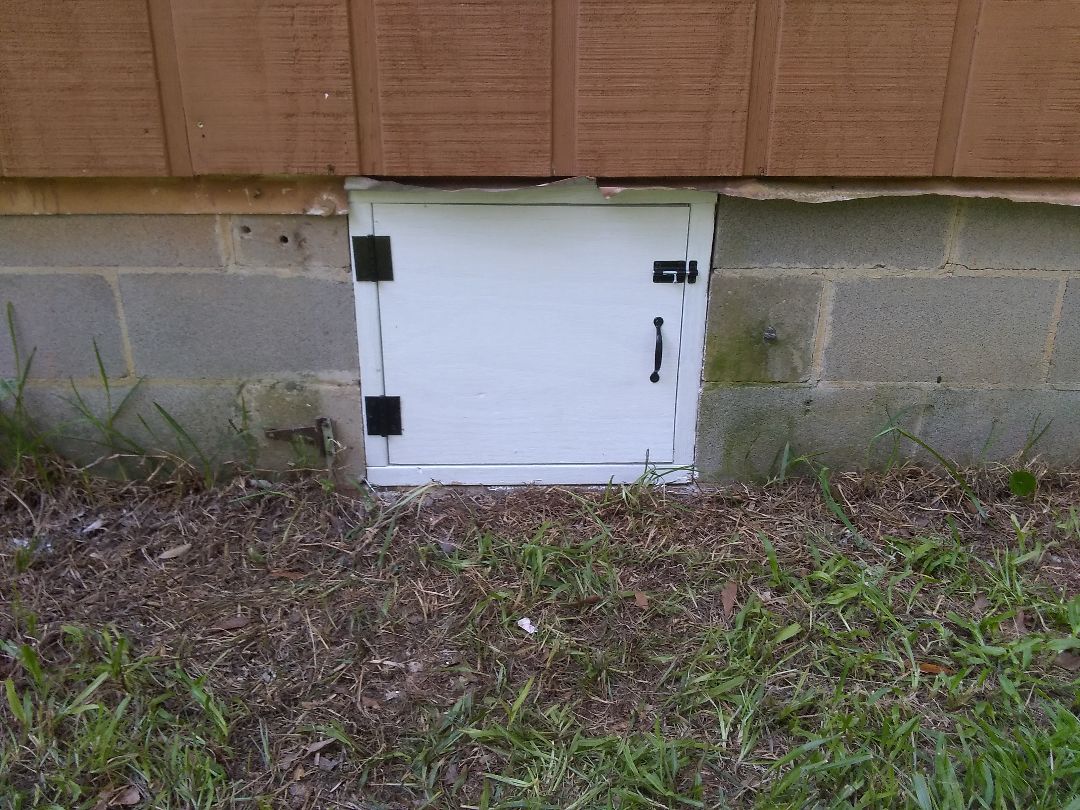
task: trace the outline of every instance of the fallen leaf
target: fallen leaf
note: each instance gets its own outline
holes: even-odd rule
[[[1080,671],[1080,655],[1066,651],[1059,653],[1055,661],[1058,666],[1067,670],[1074,672]]]
[[[634,594],[635,605],[641,609],[647,609],[649,604],[649,597],[643,592],[637,590]]]
[[[725,618],[730,618],[733,613],[736,600],[738,587],[736,582],[728,581],[721,592],[722,607]]]
[[[1017,610],[1013,618],[1013,624],[1018,636],[1024,636],[1029,632],[1026,623],[1026,616],[1024,611],[1022,608]]]
[[[310,744],[303,750],[308,754],[313,754],[327,747],[336,741],[332,738],[328,738]]]
[[[601,597],[596,595],[585,597],[569,603],[569,607],[573,609],[593,605],[598,603],[601,601]]]
[[[139,793],[139,789],[133,784],[128,787],[121,788],[119,792],[113,795],[109,802],[112,807],[130,807],[139,803],[143,798],[143,794]]]
[[[918,662],[917,664],[919,671],[925,674],[939,674],[952,675],[954,671],[941,665],[929,662]]]
[[[272,579],[284,579],[292,581],[296,581],[305,577],[305,573],[298,571],[281,570],[277,571],[270,571],[268,576]]]
[[[168,560],[176,558],[186,553],[191,547],[191,543],[187,543],[170,548],[161,553],[158,557],[159,560]]]
[[[447,768],[443,778],[443,785],[451,786],[455,784],[460,774],[460,771],[456,763],[450,763]]]
[[[224,631],[240,629],[251,623],[251,617],[240,615],[234,615],[223,620],[216,625],[215,629]]]
[[[526,617],[519,620],[516,624],[520,628],[529,635],[535,634],[539,629],[535,626],[530,618]]]

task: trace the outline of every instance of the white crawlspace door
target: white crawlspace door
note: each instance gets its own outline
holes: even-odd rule
[[[705,274],[694,284],[654,281],[656,261],[686,267],[690,205],[372,204],[372,234],[389,237],[393,279],[376,282],[383,394],[400,400],[400,434],[368,437],[369,481],[396,485],[434,480],[463,483],[589,483],[633,479],[649,466],[670,467],[676,463],[676,416],[685,295],[689,289],[704,295]]]

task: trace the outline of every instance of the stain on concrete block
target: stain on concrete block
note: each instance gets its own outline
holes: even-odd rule
[[[884,429],[895,423],[913,429],[925,404],[926,392],[920,389],[886,386],[870,389],[805,388],[772,386],[727,387],[707,385],[702,393],[697,442],[697,465],[704,480],[762,480],[778,472],[787,447],[787,457],[812,456],[816,462],[842,469],[881,467],[907,457],[913,451],[910,443],[894,435],[874,440]]]
[[[87,274],[28,274],[0,274],[0,377],[13,377],[17,373],[14,350],[9,334],[6,311],[8,303],[12,303],[16,337],[23,366],[34,350],[29,374],[33,378],[65,379],[100,375],[94,351],[95,341],[107,374],[122,377],[126,372],[119,321],[113,290],[104,278]]]
[[[347,218],[342,217],[274,216],[235,216],[231,223],[236,264],[246,267],[290,268],[297,270],[325,269],[347,271],[350,264]]]
[[[1074,279],[1068,282],[1059,323],[1055,338],[1050,375],[1050,383],[1074,384],[1080,383],[1080,280]]]
[[[1009,269],[1080,270],[1080,208],[1042,204],[1022,203],[1000,200],[970,200],[963,203],[952,261],[970,268]]]
[[[338,472],[356,480],[364,475],[364,430],[359,386],[313,384],[291,380],[254,384],[245,391],[251,404],[251,416],[260,429],[258,458],[260,466],[276,470],[290,469],[299,466],[326,465],[317,449],[306,443],[266,439],[263,433],[267,428],[303,427],[314,424],[318,416],[332,419],[337,449],[334,460]]]
[[[186,267],[206,268],[222,267],[223,259],[214,215],[41,215],[37,216],[0,216],[0,266],[27,267]]]
[[[729,276],[716,273],[711,281],[706,346],[704,377],[706,381],[729,382],[797,382],[807,380],[812,364],[815,333],[822,288],[822,280],[799,277],[783,276],[769,278]]]
[[[962,466],[1012,460],[1027,448],[1026,457],[1038,457],[1051,465],[1075,465],[1080,459],[1080,391],[982,389],[935,390],[930,395],[921,433],[923,440],[947,459]],[[916,456],[922,461],[933,463],[931,455],[920,449]]]
[[[232,463],[249,470],[286,471],[300,467],[321,468],[327,463],[315,448],[267,439],[266,428],[307,426],[319,416],[331,417],[340,446],[335,459],[335,471],[354,479],[363,476],[363,429],[358,387],[314,385],[301,381],[234,381],[216,383],[168,383],[148,381],[113,388],[108,394],[102,386],[78,386],[78,397],[100,424],[111,420],[113,432],[106,432],[80,412],[75,396],[67,389],[32,387],[27,390],[26,403],[37,425],[44,430],[49,445],[78,464],[87,465],[114,455],[155,455],[163,452],[191,461],[194,465]],[[104,462],[94,468],[109,474],[116,468],[113,463]]]
[[[946,234],[954,211],[954,202],[940,197],[885,198],[815,204],[776,200],[752,200],[720,197],[718,210],[714,266],[722,268],[788,267],[793,268],[868,268],[925,269],[942,267],[945,259]]]
[[[836,283],[823,371],[827,379],[856,381],[1015,384],[1041,382],[1043,352],[1057,292],[1057,281],[1032,278],[954,278],[871,279]]]
[[[200,378],[246,378],[268,373],[295,372],[314,374],[332,371],[358,374],[355,317],[350,283],[312,279],[259,276],[191,274],[121,274],[120,285],[137,374],[154,376]]]

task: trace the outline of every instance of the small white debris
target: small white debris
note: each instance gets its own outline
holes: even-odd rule
[[[538,630],[530,618],[526,617],[519,620],[516,624],[520,628],[526,633],[530,635],[535,634]]]
[[[105,524],[104,519],[98,518],[83,528],[80,532],[84,535],[92,533],[102,528]]]

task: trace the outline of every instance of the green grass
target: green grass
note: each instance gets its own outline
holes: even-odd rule
[[[583,808],[1080,808],[1080,683],[1071,654],[1080,653],[1080,532],[1073,479],[1043,480],[1036,498],[1010,499],[1006,484],[979,483],[979,507],[971,502],[975,483],[913,478],[902,470],[897,478],[828,477],[710,495],[673,496],[642,484],[597,492],[525,491],[485,500],[457,494],[432,503],[430,487],[407,494],[390,507],[351,499],[311,481],[251,492],[241,480],[225,492],[198,488],[187,496],[129,482],[87,492],[79,482],[34,494],[26,481],[7,480],[7,488],[35,507],[0,514],[2,535],[30,537],[35,547],[0,551],[0,589],[12,618],[0,620],[5,697],[0,716],[0,806],[90,808],[133,787],[146,807]],[[79,532],[92,515],[111,528],[96,543]],[[193,542],[185,556],[159,562],[160,550]],[[218,624],[239,611],[251,621],[234,630]],[[538,630],[528,635],[517,623],[527,616]]]
[[[20,675],[3,681],[7,711],[0,741],[0,800],[13,810],[34,807],[63,808],[94,807],[113,791],[136,789],[143,806],[213,808],[228,780],[218,757],[228,757],[228,726],[222,710],[204,684],[180,669],[148,656],[133,657],[126,639],[107,630],[88,632],[75,627],[64,627],[57,651],[60,660],[42,661],[31,645],[6,643],[4,653],[19,664]]]

